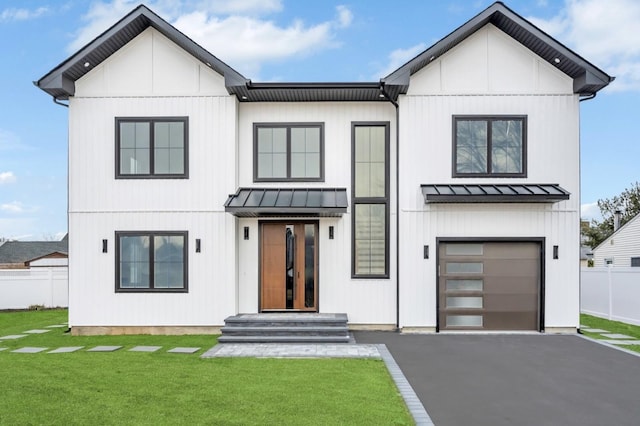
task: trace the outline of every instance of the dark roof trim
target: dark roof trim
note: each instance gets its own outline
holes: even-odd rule
[[[334,101],[387,101],[382,93],[382,87],[380,82],[300,82],[255,83],[250,81],[247,83],[228,88],[229,92],[237,95],[239,101],[244,102],[311,102]],[[399,92],[395,92],[396,99]]]
[[[399,87],[401,93],[406,93],[409,85],[409,77],[452,49],[486,24],[491,23],[574,80],[574,93],[586,96],[591,95],[608,85],[615,78],[610,76],[553,38],[500,2],[496,2],[429,48],[381,80],[387,86],[395,85]]]
[[[156,14],[144,5],[140,5],[127,15],[48,73],[34,84],[57,99],[67,99],[75,94],[75,81],[86,74],[136,37],[149,27],[154,28],[193,56],[223,76],[228,87],[240,84],[245,84],[248,80],[239,73],[217,58]],[[85,67],[86,63],[90,64]]]
[[[231,194],[224,205],[226,211],[238,217],[264,217],[293,216],[336,217],[347,212],[347,197],[346,188],[239,188],[235,194]]]
[[[552,203],[570,199],[570,193],[556,184],[422,184],[421,189],[426,203],[542,203]]]

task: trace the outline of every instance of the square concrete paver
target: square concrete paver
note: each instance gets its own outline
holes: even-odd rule
[[[580,330],[592,333],[608,333],[608,330],[593,328],[584,327]]]
[[[610,339],[619,339],[632,340],[635,338],[630,336],[618,333],[604,333],[601,335]]]
[[[46,350],[49,348],[43,347],[25,347],[18,349],[17,349],[10,352],[17,353],[38,353]]]
[[[3,351],[9,349],[5,347],[0,347],[0,351]]]
[[[85,347],[83,346],[76,346],[72,347],[61,347],[48,352],[49,354],[54,353],[69,353],[77,351]]]
[[[97,346],[86,351],[90,352],[113,352],[123,347],[121,346]]]
[[[162,346],[137,346],[133,348],[128,351],[139,352],[155,352],[162,348],[160,347]]]
[[[25,331],[22,333],[29,334],[42,334],[48,332],[52,330],[34,329],[32,330]]]
[[[600,342],[604,342],[609,344],[618,345],[640,345],[640,340],[628,340],[616,339],[614,340],[597,340]]]
[[[198,347],[177,347],[166,351],[169,353],[190,354],[192,354],[196,352],[202,348]]]
[[[28,336],[25,334],[21,334],[17,335],[8,335],[0,337],[0,340],[10,340],[22,338]]]
[[[64,324],[59,324],[55,325],[50,325],[45,328],[59,328],[68,327],[68,325]]]

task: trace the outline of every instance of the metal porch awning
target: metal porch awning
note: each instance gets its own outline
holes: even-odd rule
[[[235,194],[231,194],[224,205],[226,211],[238,217],[265,217],[292,216],[325,217],[339,217],[347,211],[347,195],[346,188],[239,188]]]
[[[556,184],[422,184],[421,189],[426,203],[553,203],[570,199],[570,193]]]

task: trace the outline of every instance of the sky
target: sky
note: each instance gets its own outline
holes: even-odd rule
[[[145,4],[177,28],[227,64],[255,82],[283,82],[377,81],[451,32],[491,4],[489,0],[267,0],[149,0]],[[0,86],[3,97],[0,118],[0,239],[49,240],[61,238],[67,232],[67,109],[54,103],[51,97],[32,84],[137,6],[141,0],[0,0]],[[582,218],[600,219],[597,200],[616,196],[640,179],[640,144],[635,127],[640,121],[640,31],[636,28],[640,18],[640,0],[504,0],[506,5],[616,79],[594,99],[581,103],[581,164]]]

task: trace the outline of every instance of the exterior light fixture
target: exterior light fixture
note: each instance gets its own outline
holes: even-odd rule
[[[87,68],[91,65],[90,62],[86,61],[88,62],[86,62],[82,65],[86,68]]]
[[[102,253],[107,253],[108,251],[108,241],[107,239],[103,239],[102,242]]]
[[[554,57],[554,61],[557,65],[558,64],[561,62],[560,58],[556,57],[555,59]]]
[[[201,251],[201,239],[196,239],[195,242],[195,249],[196,253],[200,253]]]
[[[249,227],[247,226],[245,226],[243,231],[244,233],[244,240],[249,240]]]

